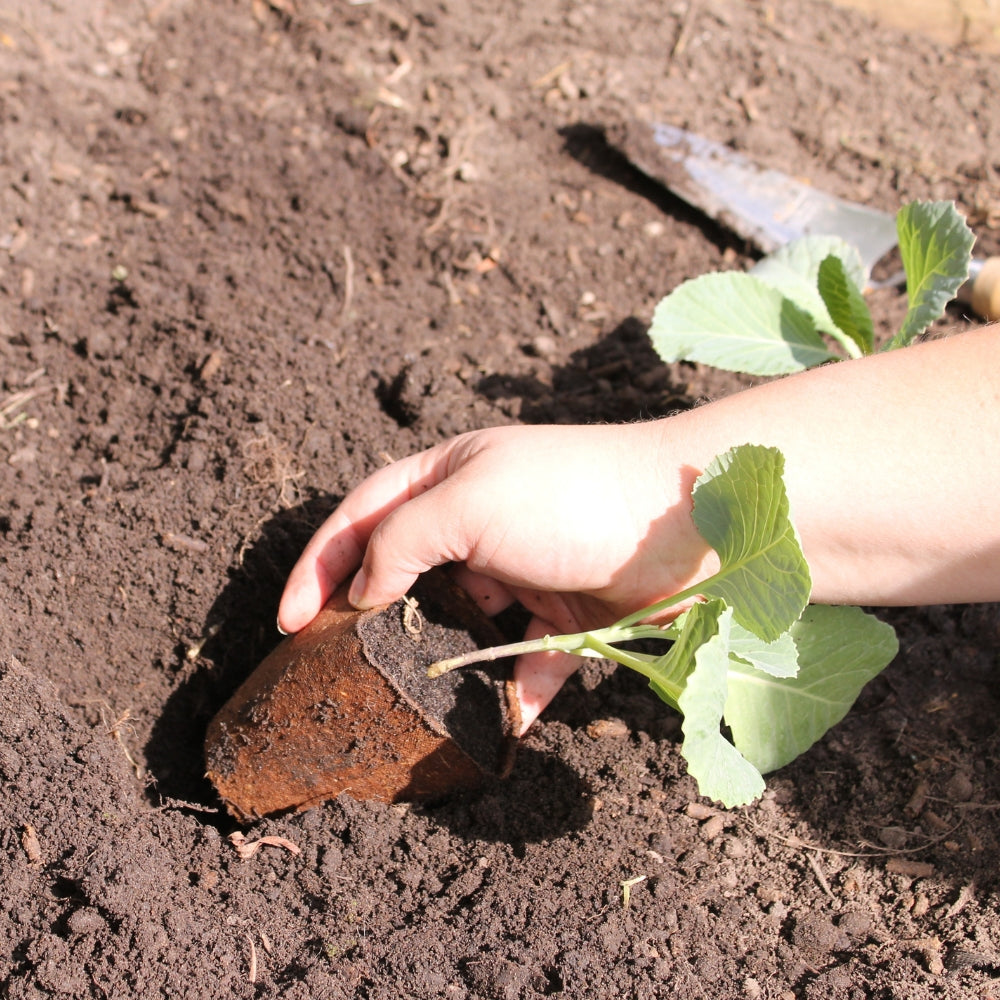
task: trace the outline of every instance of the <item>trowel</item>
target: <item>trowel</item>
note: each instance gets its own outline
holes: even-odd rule
[[[692,206],[767,254],[804,235],[836,235],[858,248],[866,273],[899,242],[894,215],[841,199],[781,172],[762,166],[729,147],[673,125],[657,124],[650,126],[630,125],[617,129],[613,140],[634,166]],[[969,279],[960,289],[957,297],[984,319],[1000,319],[1000,256],[971,261]]]

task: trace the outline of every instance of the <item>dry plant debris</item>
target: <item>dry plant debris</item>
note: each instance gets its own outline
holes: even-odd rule
[[[297,856],[302,852],[297,845],[287,838],[271,835],[263,836],[251,841],[240,831],[235,831],[227,837],[242,860],[248,860],[253,857],[262,846],[270,846],[282,848]]]
[[[36,831],[33,825],[29,823],[25,823],[22,829],[21,839],[21,843],[30,864],[39,864],[42,860],[42,853],[39,839]]]

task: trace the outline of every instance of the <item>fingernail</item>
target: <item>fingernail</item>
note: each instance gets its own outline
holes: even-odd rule
[[[365,610],[364,598],[368,583],[366,574],[363,568],[358,570],[355,575],[348,593],[348,599],[351,605],[360,610]]]

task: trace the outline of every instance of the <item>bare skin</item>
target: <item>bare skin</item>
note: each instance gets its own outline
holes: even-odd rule
[[[298,631],[312,619],[336,587],[354,573],[350,601],[362,609],[399,599],[423,570],[454,562],[459,579],[485,610],[495,613],[516,600],[532,612],[527,638],[600,627],[708,577],[718,563],[693,526],[690,495],[694,480],[713,457],[743,442],[775,446],[784,453],[791,512],[813,575],[813,602],[884,606],[1000,600],[1000,325],[858,361],[843,362],[763,385],[673,417],[623,426],[503,427],[468,433],[378,471],[353,490],[313,537],[290,575],[279,607],[278,624],[286,632]],[[521,656],[514,671],[527,729],[579,662],[565,653]]]

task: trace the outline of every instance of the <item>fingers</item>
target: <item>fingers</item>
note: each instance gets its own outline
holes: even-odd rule
[[[433,567],[465,560],[476,541],[476,507],[470,514],[462,485],[453,478],[398,506],[381,520],[371,533],[361,568],[356,575],[350,590],[350,601],[357,608],[364,609],[390,603],[407,592],[420,574]]]
[[[350,493],[310,540],[289,576],[279,605],[278,627],[288,633],[297,632],[312,620],[335,590],[360,563],[372,534],[382,520],[406,502],[430,489],[446,475],[448,448],[441,446],[397,462],[376,472]]]
[[[558,651],[523,654],[516,660],[514,668],[514,685],[521,712],[521,726],[517,736],[523,735],[579,666],[579,657]],[[555,632],[552,624],[536,617],[531,620],[525,634],[525,639],[535,639]]]
[[[458,564],[451,571],[452,578],[475,602],[484,613],[490,616],[497,615],[515,603],[516,598],[507,586],[493,578],[473,571],[464,565]]]

